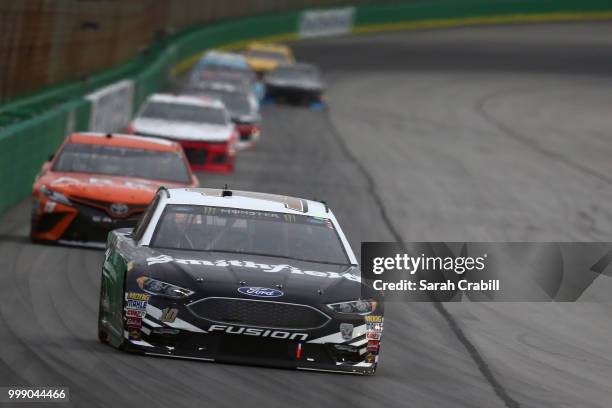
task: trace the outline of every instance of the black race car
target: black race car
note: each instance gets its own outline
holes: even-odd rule
[[[318,68],[312,65],[300,63],[298,64],[280,64],[265,77],[266,93],[266,97],[272,99],[280,99],[292,103],[306,103],[321,102],[324,90],[324,84],[321,78]]]
[[[115,347],[145,354],[226,362],[248,363],[311,370],[373,374],[377,365],[383,325],[383,307],[378,296],[362,283],[356,259],[334,216],[325,204],[278,195],[214,189],[165,189],[161,188],[136,229],[115,230],[109,236],[102,274],[99,319],[99,339]]]

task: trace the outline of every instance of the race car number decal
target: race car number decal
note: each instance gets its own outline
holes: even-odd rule
[[[178,309],[174,308],[165,308],[167,309],[163,309],[159,318],[160,321],[165,322],[171,323],[175,321],[177,317],[178,313]]]

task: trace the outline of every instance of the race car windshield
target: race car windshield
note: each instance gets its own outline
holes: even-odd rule
[[[149,246],[154,248],[228,252],[286,258],[305,261],[346,265],[350,264],[342,243],[330,219],[301,215],[287,214],[274,212],[194,205],[168,205],[164,210]]]
[[[272,72],[270,76],[274,78],[285,79],[318,79],[318,74],[315,68],[311,67],[304,67],[286,66],[282,66],[284,67],[279,67]]]
[[[140,118],[156,119],[177,122],[202,123],[218,125],[227,125],[227,119],[223,109],[212,107],[187,104],[154,101],[147,104],[140,115]]]
[[[203,67],[205,70],[214,71],[238,72],[247,72],[251,69],[246,65],[241,65],[224,63],[223,61],[210,61],[205,63]]]
[[[234,115],[247,115],[251,113],[251,106],[248,99],[246,95],[234,92],[227,92],[210,90],[202,91],[202,95],[212,98],[221,100],[229,111]]]
[[[203,67],[200,71],[202,76],[215,74],[240,76],[246,80],[250,83],[253,83],[257,80],[256,75],[250,68],[246,67],[243,68],[220,65],[215,65],[211,64]]]
[[[188,89],[196,90],[201,89],[210,89],[211,84],[215,84],[219,86],[223,86],[235,88],[239,90],[243,90],[248,91],[249,87],[248,82],[249,81],[242,77],[232,76],[225,76],[211,75],[209,71],[205,74],[200,76],[193,79],[189,85]]]
[[[247,57],[255,58],[273,60],[273,61],[282,62],[286,61],[285,55],[279,52],[272,51],[258,50],[251,50],[246,53]]]
[[[53,167],[53,171],[60,172],[68,172],[101,174],[114,176],[133,177],[174,182],[184,184],[190,184],[191,178],[187,166],[182,156],[177,152],[118,147],[95,144],[84,144],[70,143],[65,145]]]

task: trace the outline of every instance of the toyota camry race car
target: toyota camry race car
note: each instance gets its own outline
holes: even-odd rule
[[[188,96],[161,94],[153,94],[146,102],[140,112],[128,127],[128,132],[139,135],[162,137],[179,142],[185,151],[192,169],[219,172],[233,172],[238,134],[226,108],[222,102],[216,99]]]
[[[322,203],[278,195],[215,189],[168,189],[161,188],[136,229],[118,229],[109,235],[102,275],[98,328],[100,341],[121,349],[153,355],[238,363],[245,363],[311,370],[372,374],[376,369],[383,327],[383,307],[377,294],[361,281],[356,258],[333,213]]]
[[[110,230],[122,227],[134,227],[160,185],[181,186],[198,186],[198,180],[192,174],[182,149],[178,144],[163,139],[145,138],[126,135],[91,133],[76,133],[68,136],[52,160],[44,164],[33,186],[33,200],[31,222],[31,238],[35,241],[59,242],[103,247]]]
[[[299,63],[301,64],[280,64],[269,74],[265,78],[267,97],[275,99],[283,99],[289,102],[296,103],[307,103],[320,102],[324,91],[324,85],[318,69],[313,65]]]

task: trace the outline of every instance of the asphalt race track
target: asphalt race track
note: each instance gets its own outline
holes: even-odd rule
[[[361,241],[426,240],[454,241],[612,241],[612,26],[608,23],[573,23],[433,30],[307,41],[294,44],[297,57],[320,64],[329,86],[328,107],[323,112],[290,106],[264,106],[264,130],[260,146],[239,156],[236,173],[230,176],[200,174],[202,185],[216,187],[229,183],[230,187],[324,199],[331,205],[357,251]],[[612,401],[612,303],[388,304],[380,368],[374,377],[315,373],[136,356],[119,352],[97,342],[96,324],[102,251],[30,244],[28,238],[30,203],[27,199],[3,215],[0,232],[0,385],[68,386],[73,406],[328,407],[610,407]],[[609,300],[611,282],[603,281],[591,295]]]

